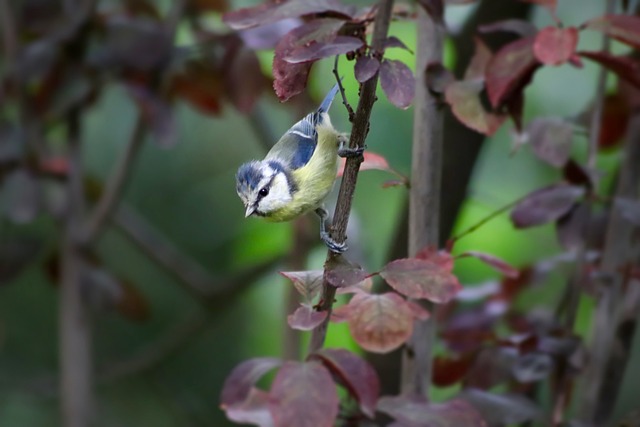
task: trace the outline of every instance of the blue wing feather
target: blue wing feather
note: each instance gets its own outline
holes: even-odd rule
[[[297,169],[302,167],[308,163],[314,153],[317,142],[317,135],[316,126],[322,122],[323,113],[327,113],[340,86],[336,83],[326,96],[316,111],[309,114],[290,128],[268,153],[267,158],[277,158],[285,162],[292,169]]]

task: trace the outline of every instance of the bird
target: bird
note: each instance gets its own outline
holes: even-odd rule
[[[268,221],[277,222],[289,221],[301,215],[314,211],[320,220],[320,238],[333,253],[344,253],[348,248],[344,242],[337,242],[331,238],[327,230],[328,213],[323,204],[325,199],[332,189],[336,178],[339,157],[361,156],[364,148],[348,148],[348,135],[337,131],[332,125],[328,112],[333,100],[340,88],[340,84],[336,83],[315,111],[307,115],[288,129],[270,150],[263,160],[253,160],[240,165],[236,175],[236,191],[245,207],[245,217],[254,216],[262,217]]]

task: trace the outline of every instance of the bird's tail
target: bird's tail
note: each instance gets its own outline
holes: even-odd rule
[[[339,89],[339,85],[337,82],[333,87],[327,94],[322,102],[318,108],[318,112],[320,113],[324,113],[328,112],[333,100],[335,97]]]

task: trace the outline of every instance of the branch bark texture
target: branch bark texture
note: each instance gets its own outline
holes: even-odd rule
[[[346,238],[346,231],[362,157],[348,158],[346,164],[331,228],[331,237],[338,242],[344,242]],[[376,99],[376,89],[378,82],[378,74],[364,83],[361,88],[361,92],[355,115],[349,143],[349,147],[354,148],[364,147],[370,124],[370,117],[373,105]],[[378,7],[371,44],[372,50],[381,56],[384,50],[382,46],[387,36],[394,0],[383,0],[378,3]],[[308,353],[312,353],[322,348],[326,335],[336,289],[325,280],[323,284],[323,290],[320,311],[328,311],[328,315],[324,322],[313,330]],[[329,251],[327,258],[327,263],[339,255]]]
[[[413,136],[411,188],[410,192],[408,254],[413,255],[425,246],[439,246],[439,220],[443,145],[443,113],[441,101],[430,92],[426,78],[427,66],[432,63],[441,63],[442,59],[445,30],[443,20],[432,17],[422,8],[418,8],[417,19],[417,73]],[[412,337],[406,345],[403,356],[401,389],[403,393],[422,395],[427,397],[432,374],[432,349],[435,339],[435,321],[433,317],[426,320],[416,320]],[[426,304],[428,309],[433,309],[433,304]]]

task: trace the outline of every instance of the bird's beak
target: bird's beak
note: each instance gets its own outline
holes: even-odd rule
[[[253,214],[256,209],[254,206],[247,206],[245,214],[245,218],[248,217]]]

